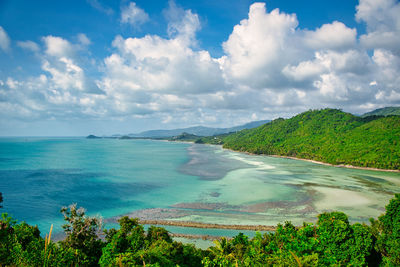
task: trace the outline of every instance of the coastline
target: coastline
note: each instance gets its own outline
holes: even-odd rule
[[[356,166],[348,164],[343,164],[337,165],[319,161],[309,159],[299,158],[291,156],[272,155],[266,154],[257,154],[245,151],[240,151],[227,148],[224,148],[223,145],[217,144],[211,144],[203,143],[205,144],[200,144],[198,145],[203,145],[220,146],[222,149],[227,150],[234,152],[243,153],[250,155],[257,156],[263,156],[288,159],[299,160],[313,163],[328,166],[342,168],[356,169],[363,170],[379,171],[388,172],[400,173],[400,170],[388,169],[381,169],[377,168],[367,167]],[[172,142],[180,142],[190,144],[197,144],[193,141],[181,141],[177,140],[171,141],[172,140],[167,140],[165,141]]]
[[[288,159],[299,160],[313,163],[322,165],[335,167],[342,168],[356,169],[363,170],[377,171],[390,172],[399,173],[400,171],[400,170],[387,169],[383,169],[367,167],[356,166],[345,164],[336,165],[324,162],[322,162],[314,160],[300,158],[289,156],[272,155],[260,154],[261,155],[273,157],[278,158],[284,158]],[[248,153],[252,155],[256,155],[258,154],[254,154]]]
[[[274,231],[276,230],[276,226],[257,225],[239,225],[219,224],[205,223],[185,221],[160,220],[139,220],[140,225],[141,224],[148,225],[156,225],[173,226],[186,227],[197,228],[220,229],[242,230],[261,231]]]
[[[309,162],[321,165],[329,166],[333,167],[342,168],[354,169],[363,170],[378,171],[387,172],[400,173],[400,170],[387,169],[383,169],[368,167],[355,166],[347,164],[343,164],[337,165],[310,159],[299,158],[291,156],[272,155],[268,154],[258,154],[252,153],[245,151],[239,151],[227,148],[224,148],[223,145],[215,145],[216,146],[221,146],[222,149],[234,152],[243,153],[248,155],[257,156],[264,156],[278,158],[297,160]],[[204,144],[207,145],[213,145],[215,144]]]

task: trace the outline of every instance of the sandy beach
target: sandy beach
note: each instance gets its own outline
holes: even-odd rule
[[[344,168],[358,169],[363,170],[381,171],[388,172],[400,172],[400,170],[384,169],[374,168],[366,167],[362,167],[344,164],[336,165],[328,163],[318,161],[314,160],[300,158],[288,156],[272,155],[261,154],[261,155],[279,158],[283,158],[296,160],[300,160],[314,163],[328,166]],[[247,153],[253,155],[259,155],[257,154]],[[237,152],[241,152],[239,151],[234,151]]]

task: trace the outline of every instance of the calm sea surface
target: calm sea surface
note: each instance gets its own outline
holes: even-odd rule
[[[42,232],[47,232],[51,224],[55,224],[59,232],[62,222],[61,207],[74,203],[87,209],[88,214],[101,216],[112,225],[116,217],[125,214],[150,219],[162,219],[231,224],[263,224],[272,225],[289,220],[299,225],[302,221],[315,221],[318,213],[331,210],[345,211],[352,221],[367,221],[369,217],[376,217],[384,211],[384,207],[393,195],[400,192],[400,174],[330,167],[302,161],[250,155],[228,151],[216,146],[144,140],[87,139],[83,138],[0,138],[0,189],[4,199],[2,212],[7,212],[17,219],[38,225]],[[219,234],[214,230],[183,229],[179,227],[171,227],[170,231],[197,234]]]

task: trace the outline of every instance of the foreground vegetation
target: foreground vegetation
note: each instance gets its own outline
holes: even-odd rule
[[[278,226],[275,232],[262,235],[258,233],[251,240],[242,233],[230,240],[224,239],[215,242],[215,246],[203,251],[191,245],[173,241],[168,232],[163,228],[152,226],[146,232],[136,219],[122,217],[119,221],[120,229],[106,230],[101,234],[101,221],[97,218],[86,216],[83,209],[77,209],[75,205],[61,209],[66,223],[63,227],[66,235],[64,240],[57,242],[51,241],[51,230],[45,238],[41,237],[39,229],[23,222],[18,223],[4,213],[0,221],[0,266],[195,266],[345,266],[400,266],[400,193],[386,206],[386,212],[376,220],[371,219],[371,225],[359,224],[350,224],[346,215],[340,212],[319,214],[317,224],[304,223],[302,227],[295,227],[289,222]]]
[[[302,113],[289,119],[277,119],[258,128],[242,131],[224,136],[201,138],[195,142],[200,143],[223,144],[224,148],[257,154],[288,156],[319,161],[337,165],[348,165],[386,169],[400,169],[400,116],[371,116],[363,118],[334,109],[323,109],[310,111]]]

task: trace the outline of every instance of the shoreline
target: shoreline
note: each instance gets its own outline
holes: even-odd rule
[[[224,148],[223,145],[219,144],[211,144],[203,143],[205,144],[200,144],[198,145],[203,145],[220,146],[222,149],[227,150],[234,152],[242,153],[255,156],[263,156],[279,158],[298,160],[314,163],[316,164],[328,166],[341,168],[356,169],[361,170],[380,171],[387,172],[400,173],[400,170],[390,169],[381,169],[377,168],[367,167],[356,166],[348,164],[341,164],[337,165],[310,159],[300,158],[295,157],[291,156],[271,155],[269,154],[257,154],[245,151],[240,151],[227,148]],[[168,140],[165,141],[172,142],[179,142],[191,144],[197,144],[193,141],[182,141],[176,140],[174,141]]]
[[[388,169],[383,169],[368,167],[355,166],[347,164],[341,164],[337,165],[319,161],[310,159],[300,158],[295,157],[291,156],[271,155],[272,154],[257,154],[245,151],[239,151],[227,148],[224,148],[223,145],[215,145],[216,146],[221,146],[222,149],[227,150],[234,152],[248,154],[246,155],[258,156],[262,156],[278,158],[297,160],[304,161],[317,164],[322,165],[340,168],[356,169],[360,170],[379,171],[385,172],[400,173],[400,170]],[[207,145],[213,145],[215,144],[204,144]]]
[[[308,159],[299,158],[290,156],[271,155],[261,154],[260,154],[261,155],[273,157],[278,158],[283,158],[288,159],[299,160],[313,163],[322,165],[340,168],[345,168],[363,170],[377,171],[390,172],[399,173],[400,171],[400,170],[387,169],[383,169],[368,167],[355,166],[346,164],[341,164],[337,165],[319,161]],[[252,155],[256,155],[258,154],[254,154],[248,153]]]
[[[185,221],[158,220],[139,220],[139,223],[145,225],[157,225],[170,226],[189,227],[193,228],[214,229],[224,229],[239,230],[262,231],[274,231],[276,230],[276,226],[257,225],[239,225],[219,224],[205,223]]]

